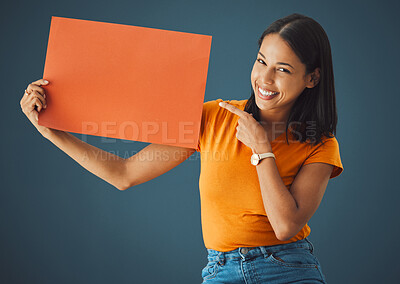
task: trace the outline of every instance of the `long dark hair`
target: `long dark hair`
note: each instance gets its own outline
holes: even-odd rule
[[[306,67],[306,75],[312,72],[318,67],[320,68],[320,79],[317,85],[313,88],[305,88],[294,104],[289,115],[286,126],[286,135],[287,133],[290,125],[293,139],[302,143],[307,142],[316,145],[322,142],[322,136],[333,137],[336,133],[337,117],[333,68],[330,44],[327,36],[321,25],[311,18],[300,14],[295,13],[275,21],[264,31],[258,41],[259,49],[265,36],[269,34],[279,34],[282,39],[286,41],[301,61]],[[256,104],[254,91],[252,88],[251,95],[246,104],[244,111],[252,113],[254,118],[260,122],[259,109]],[[287,134],[286,139],[287,145],[289,143]]]

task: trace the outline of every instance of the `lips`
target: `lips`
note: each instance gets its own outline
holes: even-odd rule
[[[258,91],[258,88],[260,88],[264,91],[267,92],[272,92],[273,93],[277,92],[280,93],[278,91],[270,90],[266,88],[264,88],[260,86],[256,85]]]
[[[279,93],[280,92],[271,92],[273,93],[277,93],[273,95],[263,95],[260,91],[258,85],[257,87],[257,94],[260,99],[265,100],[271,100],[276,97]],[[262,89],[263,91],[266,89]]]

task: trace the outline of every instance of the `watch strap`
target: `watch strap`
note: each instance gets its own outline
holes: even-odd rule
[[[276,159],[275,156],[272,152],[270,152],[266,153],[258,154],[260,158],[260,160],[268,157],[274,157],[272,158]]]

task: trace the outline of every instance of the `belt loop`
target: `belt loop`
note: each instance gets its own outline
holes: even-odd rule
[[[267,250],[264,246],[261,246],[259,247],[262,253],[264,258],[268,258],[269,256],[269,254]]]
[[[225,263],[225,254],[224,252],[220,252],[218,256],[218,262],[223,266]]]
[[[308,240],[307,236],[305,239],[309,245],[311,252],[312,254],[314,250],[314,247],[310,240]]]

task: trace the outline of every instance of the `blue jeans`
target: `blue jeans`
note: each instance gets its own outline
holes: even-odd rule
[[[306,237],[305,239],[290,243],[270,246],[248,247],[241,247],[232,251],[224,252],[208,249],[208,262],[202,271],[203,283],[233,283],[253,284],[266,283],[270,284],[305,283],[309,284],[314,283],[326,283],[325,277],[322,271],[321,266],[317,258],[313,253],[314,249],[313,245]]]

